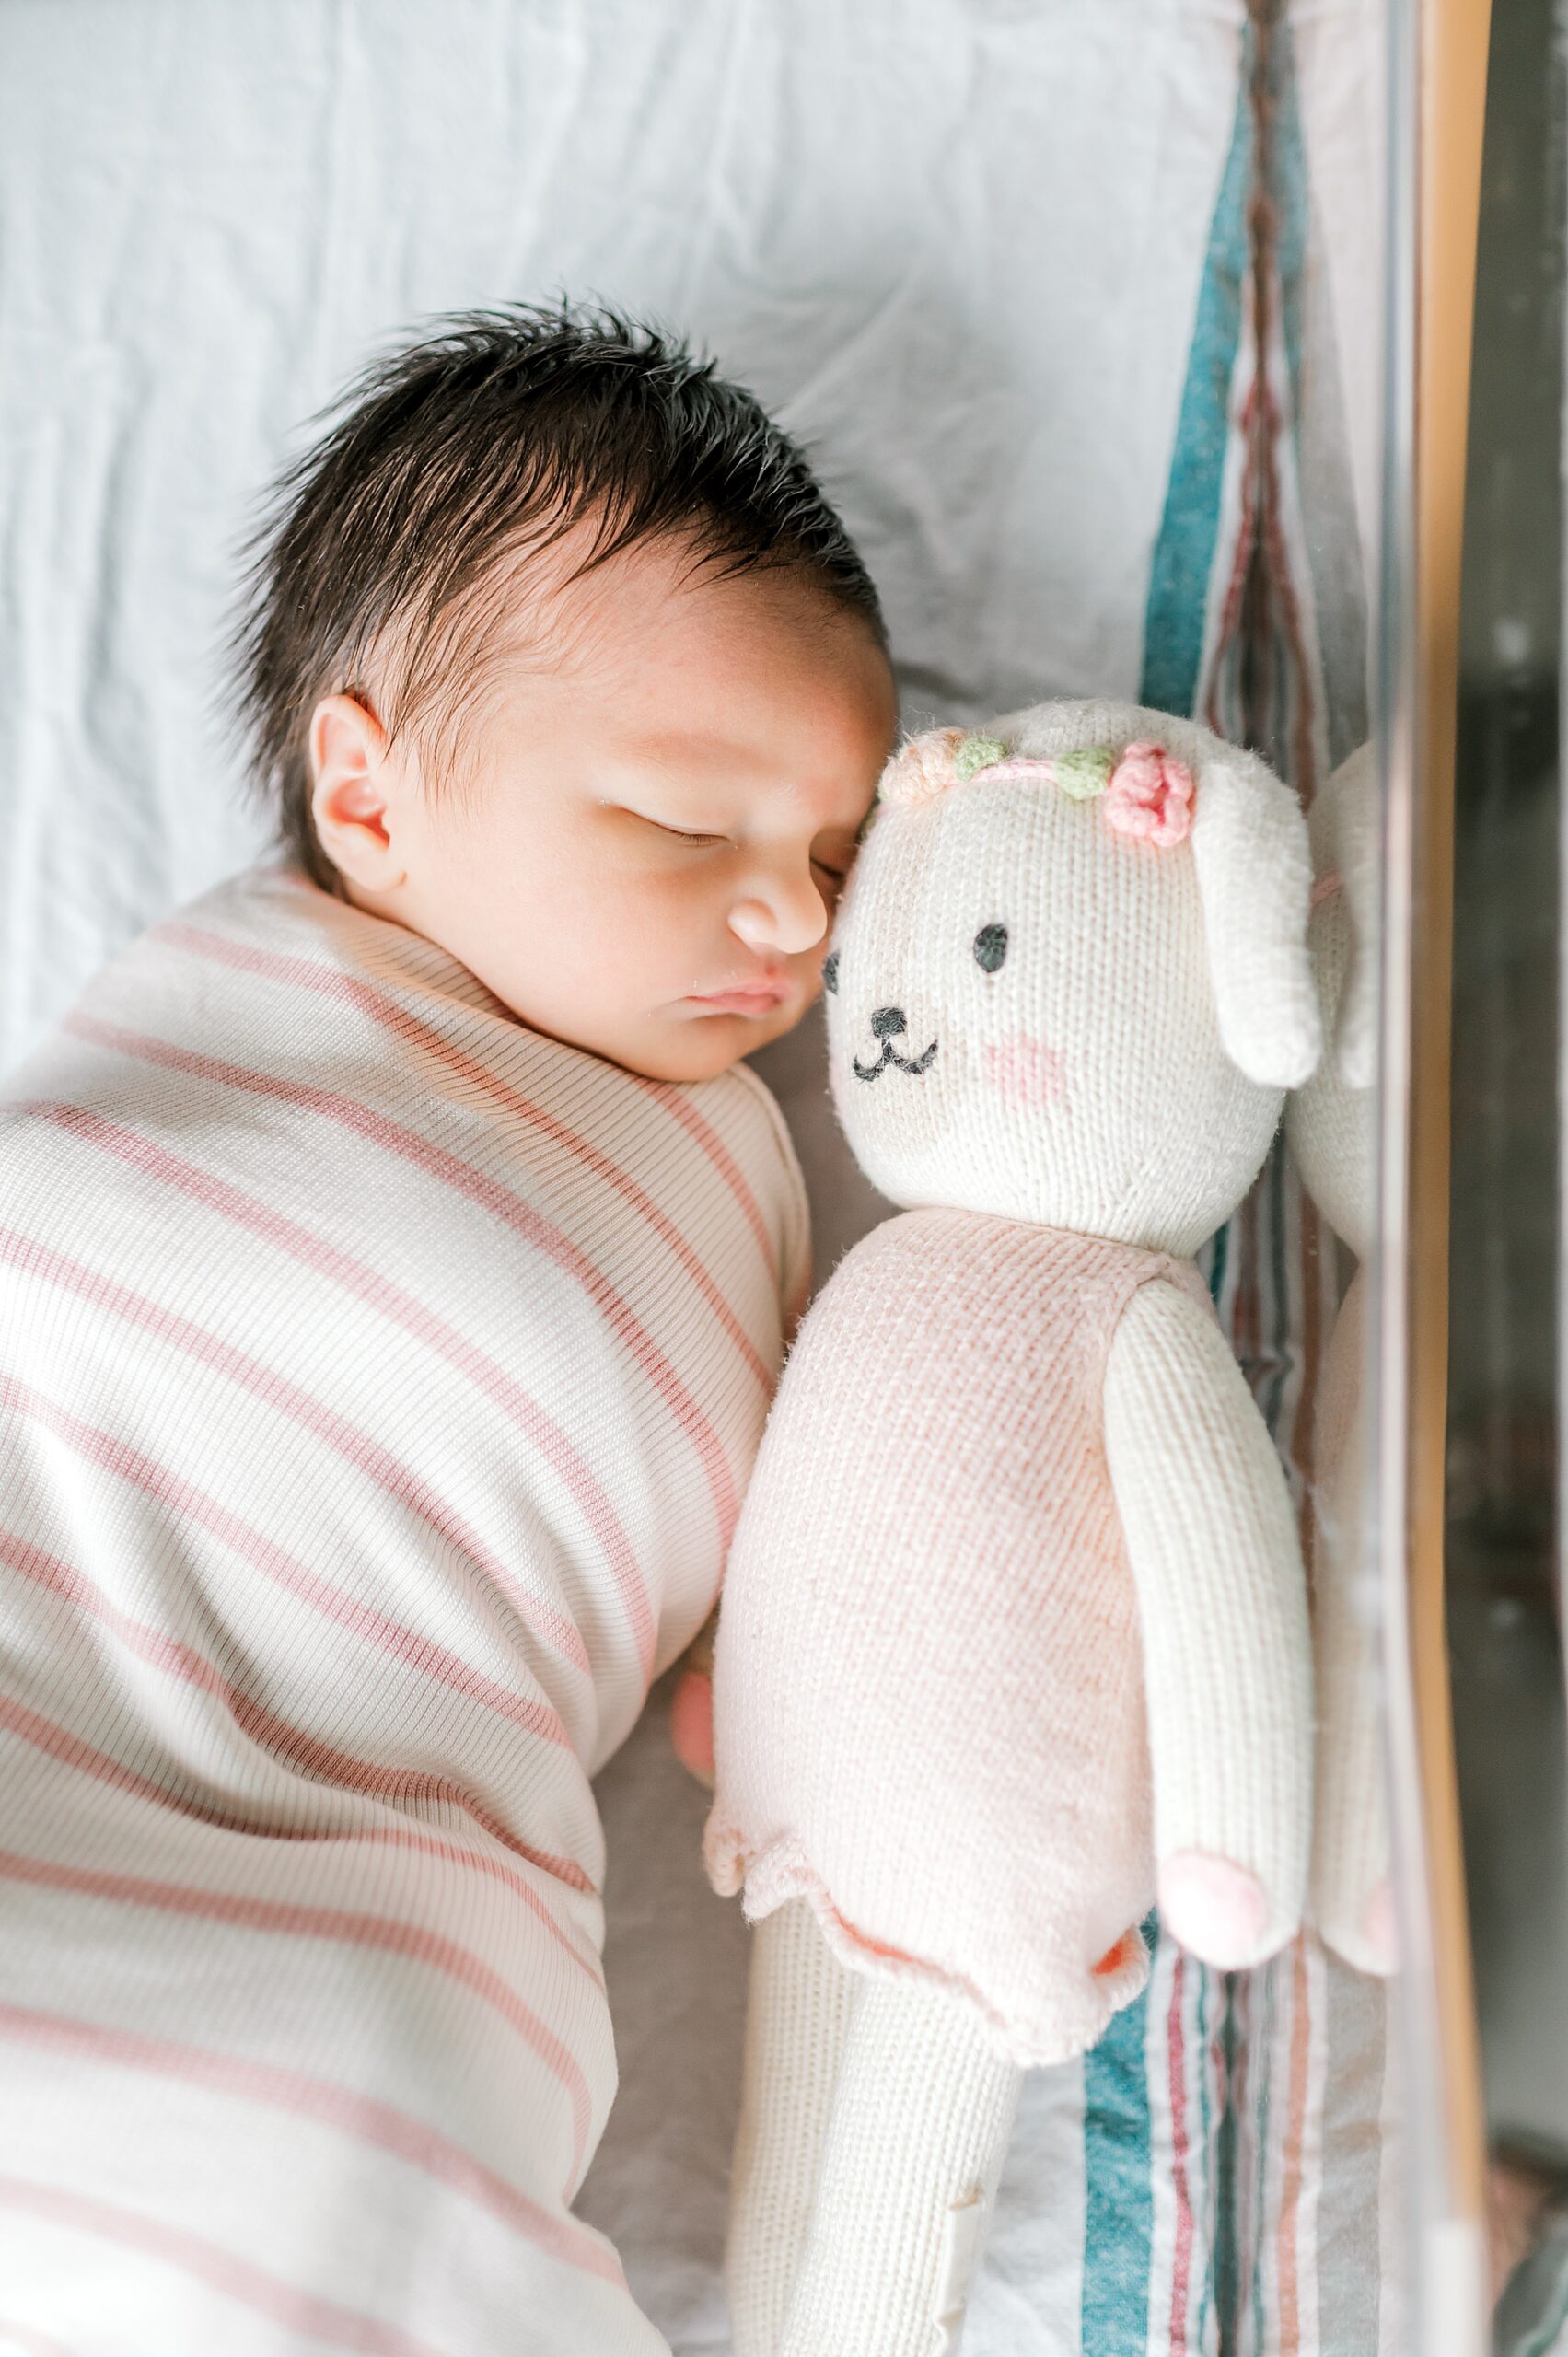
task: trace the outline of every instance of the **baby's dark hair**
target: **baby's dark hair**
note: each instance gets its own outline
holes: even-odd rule
[[[443,319],[430,334],[371,366],[326,414],[331,429],[276,483],[253,541],[233,650],[253,783],[276,814],[280,836],[319,885],[338,887],[313,825],[307,733],[316,702],[331,692],[361,692],[373,661],[389,674],[377,715],[389,734],[452,722],[505,610],[503,558],[546,548],[580,525],[591,533],[578,574],[638,543],[664,538],[686,543],[694,566],[721,575],[779,568],[797,574],[886,642],[876,590],[854,544],[799,449],[750,395],[668,335],[605,309],[517,306]]]

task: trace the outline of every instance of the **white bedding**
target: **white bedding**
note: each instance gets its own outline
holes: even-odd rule
[[[259,489],[347,375],[398,328],[436,311],[569,290],[653,311],[699,335],[813,445],[883,587],[909,714],[975,718],[1055,691],[1136,695],[1151,548],[1164,496],[1206,230],[1234,119],[1242,0],[0,0],[0,1067],[10,1063],[104,957],[146,922],[252,855],[262,830],[239,796],[215,663],[240,536]],[[679,2353],[726,2347],[715,2264],[739,2051],[745,1933],[700,1877],[701,1798],[674,1765],[657,1706],[602,1780],[611,1851],[610,1968],[624,2089],[586,2200]],[[1078,2345],[1072,2252],[1081,2239],[1080,2073],[1033,2082],[966,2357],[1036,2357]],[[1331,236],[1368,216],[1365,92],[1351,0],[1297,10],[1308,122]],[[775,1057],[812,1179],[824,1269],[877,1209],[836,1146],[808,1036]],[[1352,394],[1367,384],[1365,324],[1347,312],[1337,335]]]

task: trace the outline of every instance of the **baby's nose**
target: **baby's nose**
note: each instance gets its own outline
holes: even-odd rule
[[[897,1006],[885,1006],[875,1011],[870,1018],[874,1035],[878,1040],[902,1034],[907,1028],[904,1012]]]

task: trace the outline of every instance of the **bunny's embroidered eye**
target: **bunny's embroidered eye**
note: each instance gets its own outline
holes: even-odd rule
[[[835,950],[830,953],[824,962],[821,972],[824,988],[830,993],[837,993],[838,979],[839,953]]]
[[[993,923],[984,926],[977,933],[972,945],[973,957],[983,971],[993,974],[1001,968],[1006,957],[1008,946],[1008,932],[1005,925]]]

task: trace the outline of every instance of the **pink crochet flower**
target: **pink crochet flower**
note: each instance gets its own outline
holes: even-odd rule
[[[1147,840],[1160,848],[1179,844],[1190,831],[1194,782],[1188,767],[1150,740],[1128,744],[1112,772],[1103,798],[1106,822],[1119,831]]]
[[[877,789],[883,801],[911,804],[934,800],[956,783],[955,755],[967,732],[956,726],[928,731],[912,739],[888,764]]]

